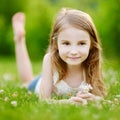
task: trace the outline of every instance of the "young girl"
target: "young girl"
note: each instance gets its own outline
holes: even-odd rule
[[[14,34],[15,48],[18,71],[20,75],[20,78],[23,82],[28,88],[30,90],[34,90],[41,99],[48,99],[52,98],[53,93],[59,96],[68,96],[68,101],[80,103],[84,101],[95,100],[99,98],[103,98],[105,94],[102,77],[101,68],[101,51],[100,42],[97,33],[96,29],[91,18],[88,14],[78,10],[73,9],[69,9],[63,8],[58,14],[52,29],[50,39],[50,43],[48,49],[48,51],[44,57],[43,61],[42,70],[42,75],[34,79],[32,71],[31,65],[27,51],[25,41],[25,32],[24,28],[25,24],[25,17],[24,13],[17,13],[13,16],[12,21]]]

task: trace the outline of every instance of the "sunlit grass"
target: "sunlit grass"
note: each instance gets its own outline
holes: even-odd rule
[[[19,83],[19,79],[16,66],[15,59],[11,58],[1,58],[0,61],[0,119],[3,120],[9,120],[7,119],[14,120],[28,120],[26,119],[33,120],[47,120],[45,119],[54,120],[63,120],[61,119],[68,120],[73,120],[73,119],[77,120],[81,119],[82,120],[116,120],[120,119],[116,116],[119,116],[120,106],[120,71],[119,64],[115,61],[104,60],[103,68],[104,72],[103,72],[105,83],[108,89],[108,94],[104,100],[100,102],[96,102],[90,103],[87,105],[80,105],[60,104],[49,104],[44,101],[39,101],[37,96],[34,94],[28,91],[23,87],[22,87],[20,81]],[[35,75],[39,74],[41,69],[41,63],[39,62],[33,62],[33,67]]]

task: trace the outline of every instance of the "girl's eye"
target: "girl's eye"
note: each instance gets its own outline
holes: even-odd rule
[[[85,45],[85,43],[81,43],[81,45]]]
[[[71,43],[68,42],[64,42],[63,45],[69,45]]]
[[[81,42],[81,43],[78,44],[80,45],[85,45],[86,43],[85,42]]]

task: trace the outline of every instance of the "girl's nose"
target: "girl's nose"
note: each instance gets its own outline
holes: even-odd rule
[[[70,52],[72,55],[76,55],[77,53],[77,49],[76,48],[72,48]]]

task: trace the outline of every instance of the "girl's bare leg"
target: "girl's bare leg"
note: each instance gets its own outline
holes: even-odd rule
[[[12,23],[14,35],[15,49],[16,58],[18,71],[21,81],[25,84],[23,85],[28,85],[31,80],[33,79],[33,75],[32,68],[29,57],[26,46],[25,39],[25,17],[24,13],[16,13],[12,18]]]

